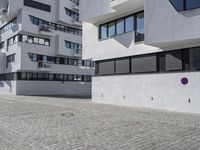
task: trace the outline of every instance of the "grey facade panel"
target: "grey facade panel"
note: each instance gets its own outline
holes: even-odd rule
[[[155,55],[147,56],[143,57],[145,56],[134,58],[133,57],[131,63],[132,68],[132,72],[135,73],[150,72],[156,72],[157,70],[157,60],[156,53]]]
[[[129,58],[125,58],[125,59],[116,60],[116,72],[117,74],[124,73],[129,73],[130,71],[130,63]]]

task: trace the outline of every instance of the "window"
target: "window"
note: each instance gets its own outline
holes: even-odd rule
[[[45,41],[44,45],[46,46],[50,46],[50,40],[49,39],[45,39]]]
[[[117,20],[116,27],[116,31],[117,33],[115,34],[120,34],[124,33],[124,19],[120,19],[122,20]]]
[[[82,45],[80,44],[69,41],[65,41],[66,47],[70,49],[79,50],[81,50],[82,49]]]
[[[200,8],[200,1],[198,0],[169,0],[176,10],[179,12],[190,10]]]
[[[34,40],[34,44],[38,44],[39,43],[39,39],[36,37],[34,37],[33,42]]]
[[[157,56],[155,54],[151,54],[151,55],[142,56],[132,57],[131,61],[132,65],[131,63],[132,69],[132,73],[139,73],[152,72],[156,72],[157,70]]]
[[[176,10],[180,12],[180,11],[184,11],[184,0],[170,0],[170,1],[175,8]]]
[[[28,36],[26,35],[22,35],[22,42],[23,42],[27,43],[28,41]]]
[[[105,39],[109,37],[113,37],[113,36],[128,32],[135,31],[135,35],[136,37],[135,42],[139,42],[144,40],[144,12],[138,12],[138,13],[124,17],[121,18],[104,24],[99,26],[99,39]]]
[[[135,42],[145,41],[144,40],[144,13],[139,13],[141,14],[137,14],[136,19],[136,27],[135,38]]]
[[[44,39],[40,38],[39,39],[39,44],[44,45],[45,44]]]
[[[126,26],[125,27],[126,31],[124,32],[129,32],[134,30],[134,16],[130,16],[126,18],[125,19],[125,24]]]
[[[15,55],[17,54],[11,54],[13,55],[8,55],[6,59],[6,67],[8,67],[8,64],[15,61],[16,60]]]
[[[31,0],[24,0],[24,5],[29,7],[41,10],[49,12],[51,12],[51,6],[46,4]]]
[[[117,59],[116,62],[116,72],[117,74],[130,73],[130,59],[128,58],[125,58],[121,59]]]
[[[107,35],[108,31],[107,24],[103,25],[100,27],[100,37],[101,39],[105,39],[109,36]]]
[[[0,28],[0,34],[2,34],[7,31],[11,29],[13,26],[17,25],[17,18],[14,18],[14,19],[7,23],[7,24]]]
[[[169,71],[173,71],[182,70],[183,68],[182,59],[182,55],[181,51],[173,51],[171,52],[167,52],[166,55],[166,70]]]
[[[166,64],[165,57],[165,53],[158,53],[158,71],[160,72],[164,72],[166,69]]]
[[[189,51],[189,59],[190,63],[189,61],[190,65],[190,70],[195,70],[193,71],[198,70],[200,70],[200,48],[191,48]]]
[[[28,36],[28,43],[33,43],[33,37],[32,36]]]
[[[46,21],[42,19],[32,16],[29,15],[30,20],[32,24],[39,26],[44,25],[48,26],[52,29],[61,31],[62,32],[66,32],[72,34],[79,35],[77,36],[82,36],[82,30],[77,28],[70,27],[61,25],[60,24],[56,24],[51,22]]]
[[[4,41],[0,43],[0,49],[3,49],[5,45],[5,42]]]
[[[66,12],[67,15],[75,19],[77,20],[75,21],[79,21],[79,14],[67,8],[65,8]]]
[[[113,23],[109,23],[108,26],[108,36],[110,37],[115,35],[116,34],[115,31],[115,22],[111,22]]]
[[[114,60],[109,61],[99,62],[99,67],[98,65],[99,70],[99,74],[101,75],[105,75],[114,74],[115,73],[114,68]]]

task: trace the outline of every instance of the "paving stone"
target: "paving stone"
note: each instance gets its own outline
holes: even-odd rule
[[[200,115],[194,114],[180,113],[172,112],[141,108],[128,107],[124,107],[108,105],[95,104],[86,100],[66,98],[44,97],[25,97],[21,96],[15,97],[1,96],[0,101],[0,150],[82,150],[132,150],[200,150]]]

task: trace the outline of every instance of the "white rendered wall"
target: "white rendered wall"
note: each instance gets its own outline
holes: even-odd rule
[[[93,102],[108,104],[122,105],[140,107],[145,107],[159,109],[163,109],[167,110],[185,112],[200,113],[200,102],[199,97],[200,85],[199,87],[200,79],[200,72],[194,72],[192,73],[180,73],[158,74],[134,75],[115,76],[111,76],[93,77],[92,82],[92,98]],[[182,85],[180,80],[184,77],[187,77],[189,81],[188,85]],[[192,101],[189,104],[189,98]]]

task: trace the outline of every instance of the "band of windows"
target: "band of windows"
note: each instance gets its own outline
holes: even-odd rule
[[[2,27],[0,29],[0,34],[2,34],[7,31],[11,29],[13,26],[17,25],[17,18],[15,18],[9,22]]]
[[[12,55],[8,55],[6,58],[6,68],[7,68],[9,63],[17,61],[16,60],[16,54],[10,54]]]
[[[66,47],[70,49],[78,50],[82,50],[82,44],[75,43],[70,41],[65,41],[66,43]]]
[[[66,81],[83,82],[91,82],[91,76],[89,75],[85,75],[69,74],[55,74],[43,73],[39,73],[23,72],[16,72],[12,73],[0,74],[0,80],[3,81],[20,80],[25,80],[42,81],[60,81],[64,82]]]
[[[67,8],[65,8],[66,12],[67,15],[73,18],[77,21],[79,21],[79,13],[73,11]]]
[[[110,22],[100,25],[99,30],[99,39],[107,39],[107,38],[115,36],[121,34],[129,32],[135,31],[135,42],[145,41],[144,40],[144,12],[138,12],[138,13],[127,16]]]
[[[24,0],[24,5],[29,7],[41,10],[49,12],[51,12],[51,6],[46,4],[31,0]]]
[[[175,8],[178,12],[179,12],[195,9],[200,8],[200,1],[198,0],[169,0],[171,3]]]
[[[71,58],[66,58],[56,57],[44,55],[41,55],[32,53],[28,53],[28,55],[31,61],[34,62],[46,62],[52,64],[61,64],[66,65],[81,66],[90,67],[94,67],[94,63],[92,61],[88,60],[75,59]]]
[[[9,37],[7,44],[8,42],[8,46],[9,46],[18,42],[28,43],[33,44],[43,45],[46,46],[50,46],[50,39],[37,37],[28,35],[26,35],[19,34],[14,36],[10,38]]]
[[[196,47],[196,48],[183,49],[157,53],[149,54],[144,55],[127,57],[101,61],[96,62],[95,66],[96,68],[96,75],[114,75],[127,74],[148,73],[169,72],[190,71],[199,71],[200,69],[200,47]]]
[[[61,25],[59,24],[57,24],[50,22],[44,20],[33,16],[29,16],[32,23],[33,24],[38,26],[42,26],[56,30],[63,32],[66,32],[70,34],[74,34],[80,36],[82,36],[82,30],[75,28],[70,27]],[[46,30],[49,30],[45,28],[43,28]]]

